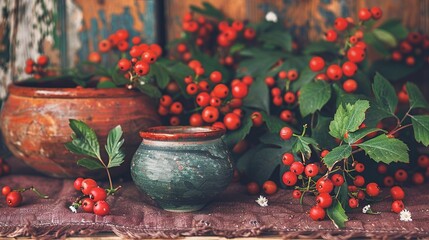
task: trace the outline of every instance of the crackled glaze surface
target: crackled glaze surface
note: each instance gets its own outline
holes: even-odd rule
[[[36,170],[55,177],[65,177],[69,178],[81,176],[97,176],[100,172],[89,171],[76,165],[76,161],[82,157],[69,153],[64,144],[70,140],[71,130],[68,125],[70,119],[82,120],[95,130],[99,138],[102,150],[109,130],[117,125],[121,125],[124,131],[125,145],[125,150],[128,156],[128,167],[132,155],[138,147],[141,140],[137,132],[153,125],[159,125],[160,121],[152,102],[148,97],[137,92],[117,88],[107,89],[52,88],[32,87],[11,85],[9,89],[9,95],[3,107],[0,117],[0,127],[7,146],[15,156],[22,159],[29,165]],[[115,174],[119,175],[128,169],[124,168]]]
[[[169,211],[186,212],[198,210],[205,206],[210,200],[225,189],[231,181],[232,177],[232,164],[226,146],[219,136],[217,138],[205,137],[199,131],[184,133],[184,129],[176,129],[182,137],[178,140],[164,140],[165,136],[152,137],[152,139],[144,139],[133,158],[131,166],[131,171],[132,177],[138,188],[144,192],[157,202],[162,208]],[[174,134],[170,132],[164,134]],[[153,138],[162,139],[157,140]]]

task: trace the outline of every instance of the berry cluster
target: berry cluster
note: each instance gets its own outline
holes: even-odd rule
[[[0,177],[6,175],[10,173],[10,167],[0,156]]]
[[[393,187],[396,183],[401,185],[407,182],[407,181],[411,182],[416,185],[422,185],[425,181],[426,177],[429,177],[429,157],[426,155],[420,155],[417,159],[417,167],[411,170],[406,171],[404,168],[394,168],[393,166],[387,165],[383,163],[379,163],[377,167],[377,171],[383,178],[383,182],[384,186],[389,187]],[[409,174],[413,174],[410,177]]]
[[[49,61],[49,57],[45,55],[40,55],[37,59],[36,61],[31,58],[30,58],[26,60],[26,64],[24,70],[26,74],[32,74],[35,79],[39,79],[43,77],[56,75],[55,74],[55,72],[50,69],[48,69]]]
[[[106,215],[110,213],[110,208],[109,204],[105,201],[108,194],[106,190],[98,185],[96,181],[90,178],[85,179],[83,178],[77,178],[74,182],[74,187],[77,191],[81,191],[83,195],[73,202],[71,207],[75,209],[82,207],[83,211],[89,213],[93,213],[97,215],[102,216]]]
[[[26,191],[30,190],[36,193],[40,198],[44,198],[44,199],[48,198],[48,196],[41,194],[37,189],[33,187],[17,189],[13,189],[9,186],[7,185],[2,188],[2,195],[5,196],[7,205],[10,207],[16,207],[20,206],[23,200],[23,198],[22,193]]]
[[[231,131],[238,129],[241,125],[241,120],[244,115],[243,110],[239,108],[242,106],[242,99],[247,96],[249,87],[253,82],[253,78],[247,75],[241,79],[235,79],[231,82],[230,86],[226,85],[221,72],[217,71],[211,72],[208,79],[199,79],[204,73],[204,68],[198,60],[193,60],[188,63],[189,67],[194,70],[196,76],[186,76],[183,80],[186,87],[186,94],[191,98],[190,102],[186,99],[174,101],[172,96],[166,94],[161,97],[158,108],[158,113],[162,116],[170,116],[169,121],[170,125],[174,125],[185,124],[181,121],[180,116],[187,118],[190,125],[194,126],[211,125],[223,128]],[[192,109],[185,112],[185,106],[192,105],[197,106]]]
[[[296,121],[292,110],[297,107],[297,97],[299,96],[299,92],[294,92],[290,90],[290,84],[297,80],[299,76],[299,72],[295,69],[288,70],[283,70],[279,71],[276,77],[270,76],[265,77],[265,83],[270,89],[272,101],[273,105],[281,109],[279,115],[280,119],[288,123],[295,123]]]
[[[424,61],[425,63],[429,63],[429,36],[416,32],[410,32],[407,37],[407,38],[403,40],[399,43],[398,47],[393,50],[391,56],[391,60],[398,62],[403,62],[409,66],[414,66],[419,61]]]

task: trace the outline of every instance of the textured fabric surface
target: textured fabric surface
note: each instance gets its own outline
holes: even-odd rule
[[[288,237],[320,237],[324,238],[375,237],[379,238],[418,237],[429,237],[429,206],[427,202],[429,194],[428,185],[405,189],[407,193],[405,204],[412,214],[413,222],[403,222],[399,220],[399,215],[390,212],[390,199],[377,203],[371,204],[373,211],[380,211],[381,215],[369,215],[360,213],[361,208],[350,214],[350,220],[344,229],[338,229],[328,220],[317,222],[312,221],[306,213],[314,202],[314,197],[309,196],[304,199],[304,205],[299,205],[297,200],[291,199],[291,190],[283,190],[272,196],[268,196],[269,206],[264,208],[259,206],[255,201],[257,197],[248,195],[244,186],[237,184],[231,184],[228,189],[202,210],[194,213],[171,213],[159,209],[153,201],[137,190],[132,181],[119,182],[123,187],[115,197],[109,196],[107,201],[111,204],[111,214],[103,217],[81,212],[73,213],[67,208],[70,204],[79,194],[73,187],[73,181],[52,178],[41,176],[17,173],[0,178],[0,185],[9,185],[13,187],[25,187],[33,185],[51,197],[47,199],[39,199],[33,192],[26,192],[21,206],[17,208],[8,208],[4,200],[0,201],[0,236],[4,237],[29,236],[44,238],[61,237],[75,235],[89,235],[99,232],[112,231],[119,236],[130,238],[155,237],[162,238],[171,238],[183,236],[206,235],[214,235],[230,237],[247,236],[254,236],[262,234],[274,234]],[[388,194],[386,189],[384,195]]]

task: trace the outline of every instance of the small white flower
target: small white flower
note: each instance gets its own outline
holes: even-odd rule
[[[277,16],[273,11],[269,11],[265,16],[266,21],[271,22],[276,22],[278,21],[278,17]]]
[[[260,195],[258,199],[255,201],[262,207],[267,207],[268,205],[268,199],[265,197],[261,195]]]
[[[371,211],[371,209],[370,205],[366,205],[366,206],[362,208],[362,211],[364,214],[370,211]]]
[[[70,207],[69,205],[69,209],[74,213],[77,213],[77,209],[72,205]]]
[[[404,222],[412,221],[412,217],[410,211],[406,209],[403,210],[399,213],[400,217],[400,221],[406,221]]]

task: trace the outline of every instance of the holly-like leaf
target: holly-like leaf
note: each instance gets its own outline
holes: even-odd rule
[[[98,140],[95,131],[82,121],[72,119],[69,120],[69,125],[73,132],[72,136],[72,141],[65,144],[66,148],[73,153],[77,154],[86,155],[96,159],[100,159],[100,153]]]
[[[395,138],[389,138],[384,134],[383,134],[362,143],[358,144],[359,147],[363,149],[368,156],[372,159],[377,162],[382,162],[388,164],[392,162],[400,162],[409,163],[408,146],[400,140]]]
[[[338,54],[339,50],[339,46],[331,42],[324,41],[320,41],[318,42],[311,43],[307,45],[304,50],[304,54],[308,55],[312,55],[321,53],[325,53]]]
[[[282,53],[278,51],[264,51],[256,49],[247,49],[240,51],[240,55],[244,57],[251,57],[240,61],[239,66],[237,70],[237,77],[242,77],[247,75],[254,76],[261,76],[265,75],[267,71],[269,71],[280,58],[284,57]]]
[[[401,62],[397,62],[392,60],[388,60],[382,59],[380,60],[374,61],[371,65],[370,73],[373,73],[378,72],[384,76],[387,79],[392,82],[395,82],[400,80],[403,79],[411,74],[416,72],[420,70],[424,65],[424,61],[417,61],[415,65],[411,66],[406,65]],[[386,56],[391,54],[390,51],[387,51]]]
[[[195,5],[191,5],[190,7],[191,11],[210,17],[220,20],[224,19],[224,15],[223,15],[222,11],[221,11],[208,2],[202,2],[203,8],[199,7]]]
[[[409,97],[410,107],[412,109],[416,108],[420,108],[429,109],[429,105],[427,101],[422,93],[416,85],[410,82],[407,82],[406,85],[407,92]]]
[[[387,31],[386,31],[382,29],[373,29],[372,33],[373,33],[376,38],[378,39],[384,44],[391,48],[393,48],[397,46],[397,41],[393,35]]]
[[[90,170],[92,170],[101,169],[105,167],[99,162],[101,161],[94,159],[84,158],[77,161],[77,164]]]
[[[332,120],[332,118],[324,116],[323,116],[319,114],[317,117],[317,123],[314,127],[311,132],[312,134],[312,138],[313,138],[318,142],[322,149],[331,149],[335,147],[337,145],[333,138],[330,136],[328,131],[327,130],[329,127],[329,125]]]
[[[308,137],[298,136],[297,138],[296,136],[296,141],[292,148],[292,151],[296,153],[300,153],[304,154],[307,158],[310,158],[311,156],[312,151],[311,150],[310,145],[314,147],[315,149],[319,149],[318,147],[318,143],[312,138]]]
[[[314,80],[314,79],[317,74],[317,72],[313,72],[308,66],[302,70],[297,80],[294,81],[292,85],[291,83],[291,90],[296,92],[297,91],[299,90],[307,84]]]
[[[385,56],[388,56],[390,53],[388,48],[384,42],[378,37],[376,35],[374,32],[367,32],[364,36],[364,42],[373,47],[376,51]]]
[[[407,37],[408,33],[408,32],[407,28],[403,25],[401,20],[397,19],[392,19],[386,21],[378,27],[378,28],[386,31],[396,37],[396,39],[403,39]]]
[[[410,116],[413,125],[414,135],[416,141],[422,143],[426,148],[429,144],[429,115],[419,115],[417,116]]]
[[[102,82],[98,82],[96,88],[117,88],[117,87],[113,82],[109,81],[104,81]]]
[[[111,129],[108,135],[107,140],[107,144],[105,147],[109,157],[109,161],[107,166],[108,168],[120,166],[124,161],[124,159],[125,155],[121,149],[122,146],[124,142],[124,139],[121,139],[123,133],[122,129],[120,125],[119,125],[112,129]]]
[[[331,89],[330,85],[324,81],[314,81],[304,85],[301,89],[299,100],[299,108],[302,116],[304,117],[315,112],[323,107],[329,100],[331,96]]]
[[[370,107],[369,105],[369,101],[365,100],[357,100],[354,105],[346,104],[344,108],[343,105],[340,105],[337,110],[332,121],[329,126],[331,136],[339,139],[343,139],[346,132],[350,133],[356,131],[361,123],[365,120],[365,114],[366,110]]]
[[[388,80],[386,80],[382,75],[377,72],[374,78],[374,82],[372,87],[376,100],[380,107],[380,110],[384,111],[390,115],[394,115],[395,110],[398,103],[398,99],[395,90]]]
[[[337,200],[334,200],[331,206],[326,211],[328,216],[332,221],[337,228],[344,228],[345,226],[345,222],[349,221],[348,220],[348,218],[343,207],[341,205]]]
[[[152,98],[161,98],[162,94],[159,89],[155,86],[149,83],[145,83],[143,84],[138,84],[137,87],[141,92],[147,95]]]
[[[225,142],[228,146],[232,146],[234,145],[246,137],[249,133],[253,125],[253,123],[249,116],[248,118],[243,119],[243,123],[242,125],[239,129],[229,133],[225,136]]]
[[[364,128],[348,134],[348,138],[344,140],[348,143],[351,144],[352,144],[358,141],[368,135],[368,134],[380,131],[382,132],[386,132],[385,130],[377,128]]]
[[[344,144],[345,145],[341,145],[331,150],[323,159],[324,162],[330,170],[337,162],[338,162],[345,158],[347,158],[351,155],[352,149],[350,145]]]
[[[269,98],[270,100],[269,94],[269,90],[267,86],[264,82],[263,78],[259,77],[257,77],[252,85],[250,86],[248,94],[243,100],[243,106],[251,108],[254,108],[269,113]]]
[[[267,44],[281,48],[286,51],[290,52],[292,49],[292,37],[289,32],[281,31],[272,31],[259,35],[258,40],[266,44]]]
[[[121,86],[126,84],[130,81],[128,79],[124,77],[124,74],[119,72],[120,71],[115,70],[111,72],[111,76],[112,80],[116,86]]]
[[[263,112],[261,112],[261,114],[267,126],[269,131],[272,133],[277,133],[278,136],[278,134],[283,127],[287,126],[287,124],[279,118],[275,116],[269,115],[267,113]]]
[[[167,69],[160,63],[156,62],[152,64],[150,70],[150,74],[153,74],[154,78],[155,77],[157,85],[161,88],[165,88],[168,84],[170,80],[169,74],[168,73],[168,69]]]

